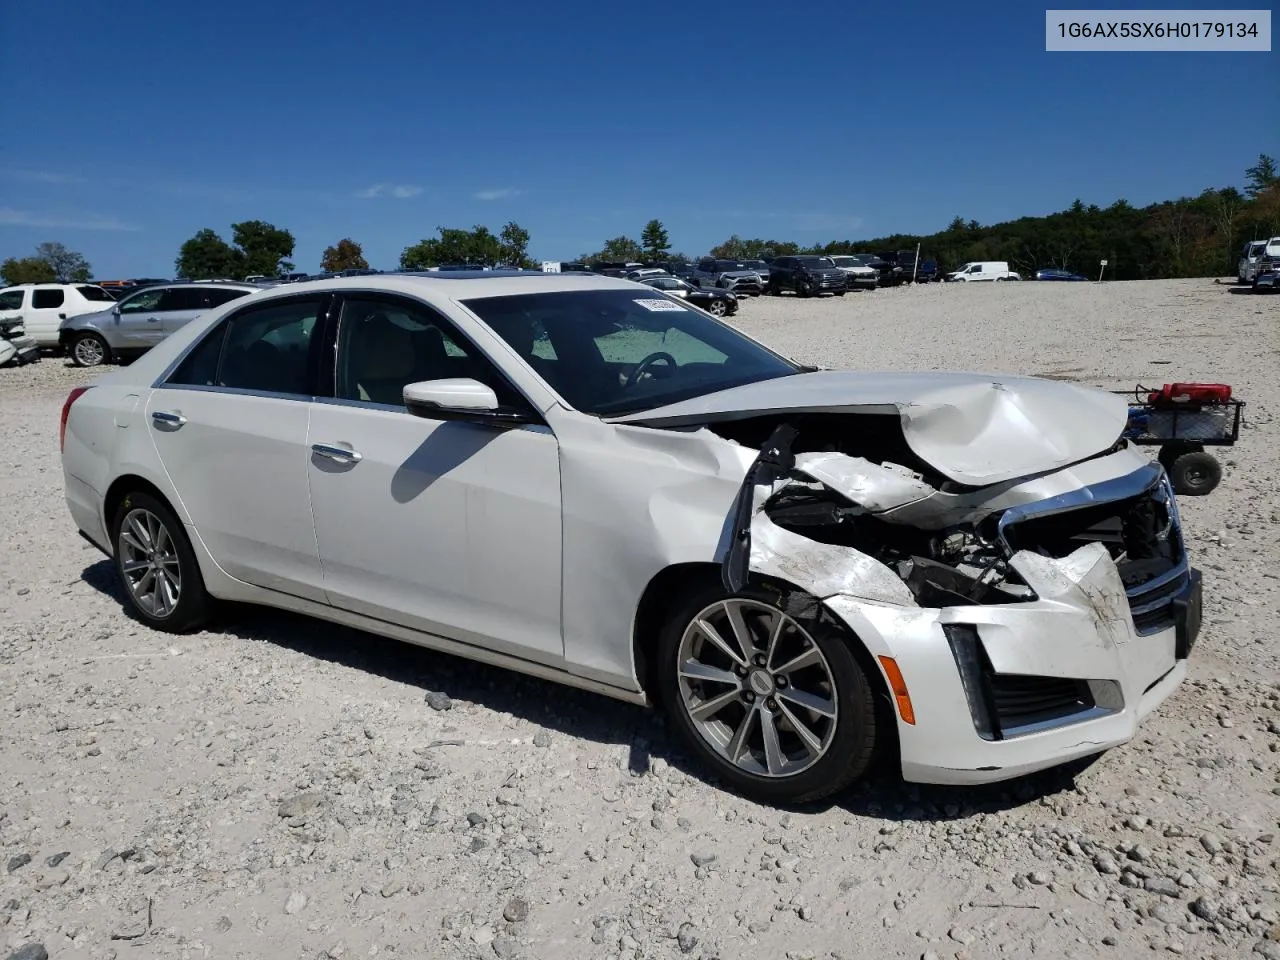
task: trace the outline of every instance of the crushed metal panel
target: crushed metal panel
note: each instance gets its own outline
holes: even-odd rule
[[[914,597],[903,580],[877,560],[852,548],[818,542],[788,531],[774,524],[762,508],[772,490],[768,487],[760,486],[755,489],[755,504],[751,527],[750,569],[758,573],[779,578],[800,587],[820,599],[836,595],[844,595],[908,607],[916,605]]]
[[[865,459],[837,453],[798,453],[795,458],[795,469],[823,484],[873,513],[879,513],[927,498],[937,492],[931,485],[904,472],[879,465]]]
[[[971,486],[982,486],[1055,470],[1101,453],[1116,442],[1128,421],[1127,401],[1109,392],[1068,383],[1001,374],[929,373],[878,373],[847,371],[818,371],[768,380],[722,391],[610,421],[668,427],[733,420],[783,413],[898,413],[905,441],[914,453],[952,481]]]

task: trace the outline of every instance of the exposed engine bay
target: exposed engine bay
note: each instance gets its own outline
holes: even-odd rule
[[[1036,599],[1036,594],[1015,569],[1014,557],[1023,551],[1060,561],[1088,544],[1101,544],[1115,563],[1125,588],[1131,592],[1173,569],[1182,561],[1179,538],[1170,536],[1173,509],[1154,484],[1137,495],[1096,501],[1090,496],[1047,499],[1036,489],[1021,490],[1019,481],[977,488],[956,483],[925,464],[906,446],[897,416],[870,414],[805,414],[761,417],[707,424],[717,435],[762,450],[746,476],[734,519],[735,540],[725,560],[725,580],[729,585],[745,583],[753,529],[760,536],[762,520],[810,542],[855,551],[859,559],[869,558],[897,574],[918,606],[933,607],[1012,603]],[[1100,457],[1125,448],[1120,440]]]

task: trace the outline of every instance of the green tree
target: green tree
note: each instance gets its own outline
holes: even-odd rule
[[[624,235],[606,241],[602,249],[595,253],[585,254],[579,258],[582,262],[605,261],[639,261],[644,255],[644,251],[636,241]]]
[[[1275,159],[1265,154],[1260,154],[1256,165],[1245,169],[1246,183],[1245,194],[1251,199],[1255,198],[1263,191],[1270,187],[1280,183],[1280,175],[1277,171],[1277,165]]]
[[[668,232],[660,221],[652,218],[644,227],[641,237],[641,244],[646,258],[652,261],[666,260],[670,255],[670,240]]]
[[[515,268],[522,269],[530,268],[534,265],[527,255],[527,250],[530,239],[530,233],[514,221],[509,221],[502,229],[499,235],[501,250],[501,262]]]
[[[338,273],[348,269],[368,269],[368,263],[363,254],[361,245],[350,238],[344,238],[335,245],[327,247],[322,254],[321,271]]]
[[[244,253],[224,241],[213,229],[203,228],[183,244],[175,261],[176,275],[181,278],[196,280],[220,278],[241,278],[246,275]]]
[[[52,267],[44,260],[37,257],[7,258],[0,266],[0,275],[6,285],[13,285],[25,283],[47,283],[56,281],[56,275]]]
[[[504,252],[503,242],[484,225],[478,225],[469,230],[438,227],[439,238],[427,238],[405,249],[400,256],[400,268],[407,270],[421,270],[445,264],[466,264],[492,267],[503,261]]]
[[[287,259],[292,256],[296,240],[289,231],[260,220],[252,220],[232,225],[234,245],[240,249],[243,259],[244,275],[256,275],[273,276],[293,270],[294,264]]]
[[[92,275],[89,263],[80,253],[69,250],[63,243],[52,242],[38,244],[34,258],[45,261],[53,271],[56,281],[64,283],[88,281]]]

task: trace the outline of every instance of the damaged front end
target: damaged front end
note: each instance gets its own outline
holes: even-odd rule
[[[1082,464],[988,487],[967,487],[942,476],[904,450],[877,444],[865,420],[844,423],[872,456],[856,456],[831,443],[834,423],[775,422],[739,493],[721,573],[728,590],[739,590],[751,571],[802,585],[843,618],[876,657],[891,657],[899,665],[915,704],[914,720],[901,724],[904,772],[917,781],[970,782],[1003,778],[1104,749],[1131,737],[1137,721],[1177,685],[1199,626],[1200,582],[1185,556],[1176,502],[1163,469],[1120,443]],[[741,422],[711,427],[731,439],[744,440],[751,427]],[[972,722],[970,730],[956,733],[957,712]],[[1093,732],[1078,740],[1076,728]]]

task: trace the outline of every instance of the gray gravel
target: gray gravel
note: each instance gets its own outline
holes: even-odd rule
[[[876,369],[987,369],[1039,374],[1111,387],[1187,378],[1230,382],[1250,403],[1241,445],[1224,453],[1226,480],[1212,496],[1182,501],[1192,551],[1206,578],[1206,621],[1187,684],[1147,721],[1135,741],[1080,769],[976,790],[912,787],[881,775],[826,806],[789,812],[756,805],[707,784],[657,716],[635,708],[336,627],[267,611],[231,611],[215,630],[180,638],[150,632],[122,613],[108,564],[75,534],[62,501],[56,420],[67,390],[87,378],[58,360],[0,372],[0,405],[6,430],[0,477],[8,528],[0,550],[0,704],[0,863],[23,865],[0,872],[0,957],[308,957],[423,956],[454,958],[971,957],[1280,956],[1277,866],[1280,690],[1275,641],[1280,592],[1280,299],[1237,295],[1209,280],[1108,285],[1035,283],[891,290],[814,300],[748,300],[736,321],[781,350],[821,363]]]

